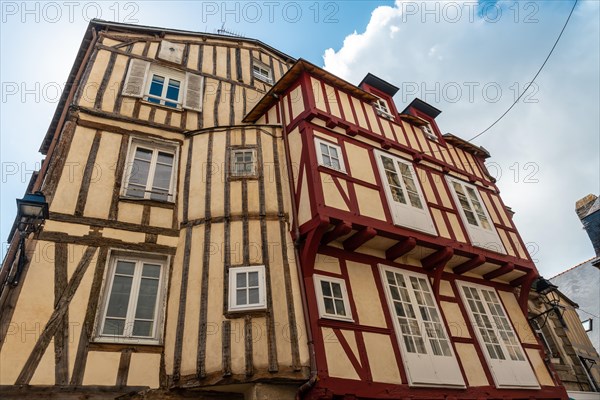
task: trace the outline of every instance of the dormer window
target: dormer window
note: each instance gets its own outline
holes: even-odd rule
[[[430,124],[428,123],[426,124],[421,126],[421,129],[427,138],[431,140],[438,141],[438,138],[436,134],[434,133],[432,128]]]
[[[392,119],[393,119],[393,116],[391,112],[387,101],[379,97],[378,97],[376,101],[373,103],[376,110],[378,114],[379,115],[385,118]]]

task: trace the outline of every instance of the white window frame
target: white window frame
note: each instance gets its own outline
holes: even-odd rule
[[[174,109],[182,109],[184,94],[187,85],[185,73],[172,69],[163,67],[155,64],[151,64],[148,71],[143,99],[157,105],[162,105],[162,106]],[[163,88],[161,96],[150,95],[150,90],[155,74],[164,78]],[[168,88],[168,82],[171,80],[177,80],[179,83],[179,88],[178,97],[176,101],[167,98],[166,95]],[[150,98],[159,100],[159,104],[150,100]],[[175,107],[165,104],[166,103],[176,103]]]
[[[377,98],[374,102],[373,104],[378,115],[383,116],[383,117],[389,119],[393,119],[394,117],[391,112],[391,109],[389,104],[388,101],[376,95],[375,95]]]
[[[254,77],[259,80],[269,84],[273,84],[273,75],[271,67],[257,59],[253,59],[252,66],[252,72]]]
[[[237,148],[231,150],[231,154],[230,171],[232,177],[253,177],[257,175],[257,165],[256,148]],[[252,154],[252,171],[247,173],[239,173],[236,168],[237,163],[236,160],[236,154],[241,153],[246,153],[249,152]]]
[[[471,242],[473,246],[496,252],[502,254],[506,254],[504,246],[496,230],[493,222],[482,199],[477,187],[456,178],[446,175],[446,179],[456,206],[458,210]],[[468,221],[467,216],[454,187],[454,183],[461,185],[466,194],[469,188],[473,190],[481,207],[483,213],[483,217],[486,218],[490,228],[486,230],[481,221],[481,216],[477,213],[476,208],[470,196],[465,196],[472,212],[476,220],[477,226]]]
[[[374,152],[384,190],[393,222],[396,226],[402,226],[406,227],[433,235],[437,235],[437,231],[430,214],[426,200],[421,188],[420,182],[417,176],[412,162],[400,158],[392,154],[375,149]],[[390,158],[394,163],[395,172],[399,178],[401,188],[406,204],[402,203],[395,200],[387,176],[382,157]],[[416,193],[423,208],[413,206],[409,196],[406,184],[398,163],[408,167],[409,173],[412,180],[416,189]]]
[[[239,311],[262,310],[266,309],[266,287],[265,268],[264,264],[259,266],[230,267],[228,271],[229,276],[228,299],[228,311]],[[258,278],[259,302],[257,303],[242,305],[237,305],[237,275],[240,273],[249,273],[251,272],[258,272]]]
[[[539,384],[517,334],[497,292],[493,287],[457,280],[456,283],[460,292],[460,296],[476,335],[480,347],[494,379],[497,388],[503,388],[539,389]],[[465,290],[474,290],[478,293],[479,301],[467,297]],[[484,290],[490,295],[491,302],[485,299]],[[479,319],[474,315],[473,308],[477,308]],[[486,331],[485,338],[482,330]],[[498,350],[498,346],[501,351],[501,356]],[[488,316],[484,320],[483,315]],[[516,355],[519,359],[513,359]]]
[[[315,137],[315,147],[317,156],[317,160],[319,165],[339,172],[346,173],[346,170],[342,150],[341,146],[333,142],[317,137]],[[337,159],[339,163],[340,167],[339,169],[331,165],[327,165],[324,161],[323,156],[321,149],[321,145],[327,146],[329,152],[331,148],[336,150],[338,155]],[[327,156],[331,157],[330,155]]]
[[[394,329],[405,367],[410,386],[465,388],[465,383],[446,327],[427,275],[379,264],[380,275],[384,289],[389,310],[392,317]],[[387,274],[392,274],[394,279],[394,286],[397,286],[397,275],[401,275],[406,283],[405,294],[396,289],[396,299],[392,292],[392,285],[388,280]],[[424,347],[419,350],[414,338],[420,337]],[[403,315],[399,315],[395,303],[401,303]],[[435,354],[433,341],[439,346],[437,350],[447,354]],[[404,318],[408,323],[403,329],[398,318]],[[415,347],[416,351],[410,351],[406,342],[408,340]],[[415,289],[412,285],[411,278],[417,280],[419,289]],[[419,330],[416,334],[412,332],[415,321]],[[426,290],[422,289],[423,281],[427,284]],[[423,316],[425,312],[427,316],[426,321]],[[442,341],[446,346],[442,350]],[[429,324],[429,332],[425,327]],[[407,329],[411,330],[406,334]],[[408,315],[412,312],[413,316]]]
[[[438,142],[438,138],[433,129],[430,123],[425,123],[427,124],[423,125],[420,127],[423,132],[428,139]]]
[[[584,320],[581,322],[585,332],[592,332],[594,328],[593,325],[593,319],[591,318],[587,318],[589,319]],[[587,327],[586,325],[587,323]]]
[[[169,258],[160,255],[131,253],[111,252],[104,279],[104,288],[102,292],[94,337],[94,341],[108,343],[161,344],[164,324],[166,301]],[[135,262],[135,267],[133,279],[125,321],[125,326],[123,335],[104,334],[103,332],[107,316],[108,306],[113,285],[118,261]],[[159,278],[153,323],[153,336],[147,337],[133,336],[133,325],[137,305],[143,264],[146,263],[162,266]]]
[[[173,155],[173,163],[171,173],[169,192],[166,200],[155,199],[154,201],[159,201],[174,202],[176,199],[176,192],[178,161],[179,146],[170,142],[163,142],[142,140],[132,137],[130,140],[125,172],[123,176],[121,196],[128,199],[145,200],[150,200],[153,192],[151,191],[155,174],[159,151],[160,152],[168,153]],[[128,196],[127,191],[129,187],[129,180],[133,172],[134,160],[138,148],[141,148],[152,151],[152,156],[146,184],[146,190],[143,197]]]
[[[348,293],[346,287],[346,283],[344,279],[322,275],[315,274],[313,277],[315,288],[315,294],[317,298],[318,309],[320,318],[331,319],[349,322],[354,322],[350,305]],[[324,299],[324,294],[322,289],[321,282],[333,283],[339,285],[342,296],[341,298],[346,315],[342,315],[329,313],[326,310]]]

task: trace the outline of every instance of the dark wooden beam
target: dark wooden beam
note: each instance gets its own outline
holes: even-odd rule
[[[416,239],[412,237],[408,237],[403,239],[397,243],[386,250],[386,260],[393,261],[414,249],[416,246]]]
[[[480,266],[486,262],[486,258],[483,255],[479,255],[455,267],[453,270],[454,273],[459,275],[463,274]]]
[[[436,252],[429,255],[422,259],[421,262],[422,265],[425,270],[431,270],[435,269],[439,267],[443,269],[445,265],[452,257],[454,253],[453,249],[449,247],[444,247]]]
[[[515,267],[513,263],[507,263],[495,270],[490,272],[483,275],[484,280],[490,280],[513,271]]]
[[[321,244],[325,245],[351,232],[352,228],[351,223],[344,221],[340,221],[334,228],[334,229],[325,233],[321,241]]]
[[[366,227],[347,239],[343,242],[343,246],[346,251],[353,251],[357,249],[371,239],[376,236],[377,232],[376,230],[370,227]]]

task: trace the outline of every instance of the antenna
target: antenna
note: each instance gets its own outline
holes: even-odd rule
[[[239,37],[243,37],[243,34],[239,33],[241,32],[231,31],[225,28],[225,24],[224,21],[221,27],[221,28],[216,30],[216,33],[220,35],[226,35]]]

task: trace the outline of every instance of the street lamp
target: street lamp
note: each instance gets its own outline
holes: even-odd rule
[[[544,326],[548,317],[548,314],[554,312],[562,326],[566,328],[566,324],[562,316],[564,309],[560,304],[560,298],[557,291],[558,287],[543,277],[539,277],[532,283],[532,289],[540,296],[541,300],[548,308],[542,312],[529,318],[529,321],[533,321],[542,316],[546,316],[543,323],[541,325],[536,321],[540,327]]]
[[[16,272],[13,278],[9,283],[13,286],[17,286],[23,269],[27,261],[25,253],[25,239],[29,233],[36,232],[49,216],[48,204],[43,193],[39,191],[27,194],[21,199],[16,200],[18,209],[17,218],[18,223],[17,228],[19,232],[19,249],[20,253]]]

